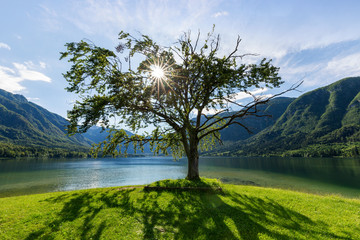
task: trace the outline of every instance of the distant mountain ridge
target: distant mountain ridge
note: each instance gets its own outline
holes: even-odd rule
[[[240,141],[230,147],[232,152],[239,155],[287,154],[297,156],[297,155],[324,156],[343,155],[344,151],[345,153],[356,156],[360,154],[360,77],[353,77],[340,80],[328,86],[317,89],[302,95],[292,102],[274,125],[269,127],[248,139],[244,141]]]
[[[67,120],[56,114],[52,113],[45,109],[27,100],[24,96],[17,94],[13,94],[1,89],[0,90],[0,142],[4,147],[4,144],[9,144],[24,147],[60,148],[77,150],[80,148],[83,150],[89,148],[91,143],[92,142],[80,135],[76,135],[71,137],[67,136],[65,129],[68,123]]]
[[[106,130],[102,132],[102,128],[95,126],[91,128],[84,134],[76,134],[70,137],[66,135],[66,128],[68,121],[64,118],[43,108],[36,104],[29,101],[23,96],[19,94],[13,94],[4,90],[0,89],[0,156],[18,156],[20,151],[20,156],[28,156],[47,155],[49,154],[63,156],[62,151],[71,152],[81,152],[87,155],[92,144],[104,141],[108,134]],[[130,144],[128,151],[129,155],[134,153],[133,148]],[[149,147],[147,144],[145,148],[145,153],[150,153]],[[133,133],[126,131],[130,136]],[[70,155],[66,152],[65,156]]]
[[[251,133],[249,133],[242,127],[238,125],[231,125],[227,128],[220,131],[221,135],[221,139],[224,141],[233,141],[244,140],[260,132],[266,128],[273,125],[278,119],[285,111],[289,104],[293,102],[296,98],[283,97],[279,97],[273,99],[267,103],[262,105],[258,105],[257,109],[259,115],[264,115],[261,117],[253,116],[249,116],[239,121],[245,126],[247,126]]]
[[[259,106],[260,115],[272,115],[272,117],[258,117],[250,116],[240,121],[252,131],[251,135],[242,127],[235,125],[231,126],[221,131],[221,138],[226,144],[206,154],[241,156],[242,155],[319,156],[360,156],[360,77],[353,77],[340,80],[332,84],[304,94],[297,98],[291,98],[281,97],[273,99],[266,104]],[[51,155],[52,156],[77,156],[77,151],[87,154],[91,144],[103,141],[107,135],[107,131],[101,132],[101,128],[95,127],[89,129],[87,133],[70,137],[66,135],[67,120],[29,101],[22,95],[10,93],[0,89],[0,157]],[[144,153],[150,153],[149,145],[147,146]],[[133,153],[132,146],[127,153]]]
[[[105,140],[109,133],[109,129],[101,129],[103,128],[96,126],[94,126],[90,128],[84,133],[81,135],[83,136],[91,141],[91,142],[96,144],[101,142]],[[144,152],[138,151],[137,150],[137,154],[148,154],[152,153],[150,150],[150,144],[145,144],[144,147]],[[132,144],[130,144],[127,150],[127,153],[130,154],[134,154],[134,148]],[[125,130],[125,132],[130,136],[134,134],[129,131]],[[123,147],[122,151],[126,150]]]

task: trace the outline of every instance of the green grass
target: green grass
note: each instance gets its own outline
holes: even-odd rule
[[[241,186],[221,184],[215,180],[204,179],[193,184],[197,187],[223,188],[223,193],[181,190],[145,190],[141,188],[113,188],[95,189],[4,198],[0,198],[0,239],[360,239],[360,200],[350,199],[333,196],[320,196],[283,190],[248,186]],[[177,187],[186,187],[193,186],[191,182],[184,180],[179,181],[167,180],[152,184],[152,186]]]

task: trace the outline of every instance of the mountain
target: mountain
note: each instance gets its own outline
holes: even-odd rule
[[[295,98],[279,97],[272,100],[266,104],[258,106],[258,110],[260,115],[266,115],[268,116],[260,117],[250,116],[240,121],[242,123],[250,129],[252,133],[249,133],[242,127],[238,125],[232,125],[226,128],[221,131],[221,139],[225,142],[232,142],[246,139],[250,137],[264,129],[269,126],[273,125],[278,118],[280,117],[287,107]],[[101,127],[94,126],[87,130],[87,132],[82,134],[86,138],[90,140],[95,143],[103,142],[108,135],[107,129],[103,131]],[[150,154],[150,144],[145,144],[144,149],[144,154]],[[133,147],[130,143],[128,151],[129,155],[134,153]],[[230,113],[224,113],[219,115],[221,117],[227,114],[232,114]],[[127,134],[132,135],[132,133],[127,131]],[[205,118],[202,119],[205,121]]]
[[[101,142],[105,140],[109,133],[109,129],[104,129],[104,130],[100,127],[96,126],[92,126],[94,127],[89,128],[86,132],[81,135],[90,140],[91,142],[96,144]],[[150,150],[150,144],[145,144],[144,148],[144,152],[138,151],[137,150],[137,154],[148,154],[152,153]],[[133,145],[131,144],[130,144],[127,151],[128,154],[135,154]],[[125,131],[127,130],[124,131],[130,136],[134,134],[129,131]],[[124,150],[123,148],[122,151]]]
[[[231,125],[227,128],[223,129],[220,133],[221,133],[221,139],[224,141],[233,141],[244,140],[258,133],[264,129],[274,124],[279,117],[284,113],[289,104],[295,100],[295,98],[282,97],[278,97],[273,99],[266,104],[262,105],[258,105],[259,115],[265,115],[261,117],[249,116],[245,118],[240,121],[243,125],[248,127],[251,132],[250,134],[242,127],[236,124]]]
[[[353,77],[340,80],[328,86],[320,88],[304,94],[293,101],[279,119],[271,126],[252,137],[244,141],[237,142],[235,145],[231,146],[232,152],[236,152],[236,154],[255,155],[268,154],[302,156],[307,155],[311,156],[356,155],[360,155],[360,77]]]
[[[102,128],[97,126],[92,126],[94,127],[89,128],[86,132],[82,134],[82,136],[88,139],[93,143],[99,143],[105,140],[108,135],[108,134],[107,130],[103,130]],[[126,133],[130,134],[132,133],[128,132]]]
[[[29,101],[23,96],[18,94],[14,94],[0,89],[0,157],[33,156],[43,156],[64,157],[83,156],[87,155],[92,144],[104,141],[108,134],[107,130],[103,131],[101,127],[94,126],[83,134],[76,134],[70,137],[66,135],[66,128],[68,121],[62,117],[47,110]],[[150,153],[150,146],[146,143],[144,153]],[[134,150],[132,145],[129,145],[128,154],[133,154]],[[132,132],[125,131],[131,136]]]
[[[0,89],[0,149],[1,147],[0,156],[5,155],[4,152],[8,148],[13,148],[27,150],[33,148],[37,148],[36,152],[39,149],[58,149],[66,149],[66,151],[84,151],[90,147],[91,141],[80,135],[77,135],[70,137],[65,134],[66,133],[65,128],[68,123],[67,120],[56,114],[52,113],[45,109],[27,100],[24,96],[17,94],[13,94]]]
[[[221,138],[227,144],[208,154],[227,155],[270,155],[293,156],[360,156],[360,77],[353,77],[340,80],[330,85],[304,94],[296,99],[282,97],[273,99],[269,103],[259,106],[260,114],[267,115],[272,115],[272,118],[249,116],[241,121],[251,130],[253,134],[248,134],[246,130],[236,124],[221,131]],[[67,120],[29,101],[21,95],[10,93],[0,89],[0,157],[29,156],[53,156],[57,157],[78,156],[83,156],[87,154],[91,144],[103,141],[107,135],[106,131],[102,132],[100,127],[93,127],[86,133],[82,135],[78,134],[71,137],[67,136],[65,128],[68,123]],[[148,144],[145,149],[145,153],[150,153]],[[130,147],[128,153],[132,153],[134,149]]]

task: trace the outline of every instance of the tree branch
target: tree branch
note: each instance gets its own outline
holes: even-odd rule
[[[257,113],[258,111],[256,108],[256,106],[260,104],[264,104],[270,101],[270,100],[287,92],[292,91],[296,89],[301,85],[303,81],[299,81],[291,86],[290,88],[282,92],[269,97],[264,100],[257,101],[249,103],[245,109],[242,109],[235,114],[233,114],[230,116],[222,117],[207,125],[206,126],[202,125],[202,126],[199,130],[199,132],[205,132],[204,134],[200,135],[199,139],[201,139],[207,136],[208,135],[221,130],[227,127],[232,124],[232,123],[236,118],[240,118],[245,116],[248,115],[253,115]],[[209,130],[211,131],[205,131],[223,120],[227,120],[227,122],[223,125],[219,127]],[[254,108],[254,112],[249,113],[249,111]],[[208,121],[215,118],[214,117],[210,117]]]

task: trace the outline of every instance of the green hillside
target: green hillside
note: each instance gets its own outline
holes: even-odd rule
[[[272,117],[255,117],[251,116],[241,121],[252,131],[251,135],[244,129],[238,125],[231,126],[221,131],[221,138],[227,144],[208,154],[225,155],[271,155],[294,156],[360,156],[360,77],[353,77],[340,80],[330,85],[304,94],[296,99],[283,97],[274,99],[265,105],[259,106],[260,114],[267,115],[272,115]],[[101,132],[99,128],[90,129],[87,134],[70,137],[65,134],[65,128],[67,121],[63,118],[29,101],[23,96],[10,93],[0,89],[0,157],[31,156],[43,155],[48,156],[64,156],[63,152],[67,152],[65,156],[76,156],[76,152],[86,153],[92,143],[102,141],[108,133]],[[130,154],[133,149],[129,149]]]
[[[234,141],[243,140],[248,138],[258,133],[268,127],[273,125],[279,117],[283,114],[290,103],[295,100],[295,98],[279,97],[274,99],[273,99],[268,103],[264,105],[259,105],[258,110],[260,115],[267,115],[269,116],[262,117],[250,116],[240,121],[243,125],[248,127],[251,131],[251,133],[249,133],[242,127],[238,125],[231,125],[227,128],[221,131],[221,139],[224,141]]]
[[[6,157],[34,155],[53,153],[58,155],[61,150],[69,152],[75,151],[79,151],[83,152],[88,150],[91,142],[82,136],[78,135],[71,137],[65,135],[65,128],[68,122],[59,115],[52,113],[41,107],[29,101],[21,95],[10,93],[0,89],[0,156]]]
[[[292,102],[275,124],[247,140],[238,142],[219,151],[226,152],[231,152],[235,155],[262,155],[309,156],[356,156],[360,155],[360,77],[353,77],[340,80],[330,85],[304,94]]]

